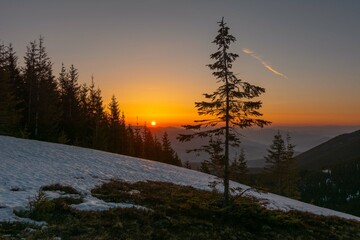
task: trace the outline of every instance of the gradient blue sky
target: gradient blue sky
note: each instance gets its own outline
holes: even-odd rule
[[[161,125],[176,125],[190,122],[197,117],[193,102],[202,100],[202,93],[214,91],[217,85],[206,64],[210,63],[209,55],[216,50],[212,42],[218,28],[217,23],[224,15],[232,34],[239,40],[230,49],[241,56],[232,68],[241,79],[265,87],[267,92],[260,98],[264,103],[263,111],[266,119],[278,124],[324,125],[335,124],[360,124],[360,1],[354,0],[335,1],[331,0],[306,1],[284,0],[261,0],[215,1],[209,0],[187,1],[139,1],[35,1],[0,0],[0,42],[13,44],[22,63],[27,44],[41,35],[45,37],[45,45],[52,60],[56,75],[63,61],[66,66],[73,64],[79,69],[81,83],[90,83],[92,73],[96,83],[101,89],[106,103],[114,93],[129,122],[140,121],[157,121]],[[267,64],[286,77],[272,73],[262,64]],[[242,49],[251,50],[255,55],[246,54]]]

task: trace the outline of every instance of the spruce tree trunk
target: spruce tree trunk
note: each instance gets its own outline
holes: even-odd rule
[[[34,134],[36,139],[38,136],[38,127],[39,113],[40,97],[40,79],[37,79],[37,90],[36,103],[36,107],[35,124],[35,132]]]
[[[31,115],[32,111],[31,113],[32,109],[31,107],[32,103],[32,85],[30,81],[29,86],[28,102],[28,113],[27,126],[28,124],[27,128],[30,129],[31,129]]]
[[[226,114],[225,118],[226,122],[225,135],[225,144],[224,169],[224,202],[225,206],[229,206],[229,89],[228,82],[227,69],[226,54],[226,50],[224,46],[223,50],[224,62],[224,69],[226,72],[225,76],[226,88]]]

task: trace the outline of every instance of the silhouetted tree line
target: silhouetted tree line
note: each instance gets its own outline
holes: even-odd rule
[[[268,153],[265,157],[266,161],[266,165],[261,172],[249,174],[249,171],[244,150],[240,147],[239,152],[232,160],[229,166],[229,179],[235,181],[245,184],[248,184],[278,194],[298,199],[300,198],[298,169],[294,157],[294,150],[295,146],[291,142],[291,138],[289,134],[286,135],[286,139],[283,138],[282,134],[278,131],[268,149]],[[223,178],[224,172],[224,160],[223,149],[221,139],[210,139],[209,144],[204,149],[210,158],[202,162],[199,170],[206,173],[214,175],[220,178]]]
[[[120,111],[117,99],[113,96],[107,110],[104,108],[101,90],[95,86],[93,76],[90,86],[78,83],[79,73],[73,64],[67,69],[63,63],[58,78],[53,74],[53,64],[46,51],[44,44],[44,40],[41,36],[38,41],[30,42],[25,53],[23,66],[18,66],[18,58],[11,44],[6,46],[0,42],[0,134],[5,135],[62,143],[91,148],[138,157],[149,159],[180,166],[181,162],[171,145],[166,132],[160,141],[154,136],[146,126],[134,126],[126,125],[124,113]]]

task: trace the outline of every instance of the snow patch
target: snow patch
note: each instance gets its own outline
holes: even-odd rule
[[[209,182],[218,181],[214,176],[188,169],[152,161],[89,149],[58,144],[0,136],[0,222],[7,221],[26,221],[14,215],[13,210],[26,207],[31,199],[37,195],[42,186],[55,184],[68,185],[79,191],[84,200],[82,204],[72,205],[75,209],[95,211],[100,211],[115,207],[135,207],[145,210],[142,206],[120,203],[107,203],[92,196],[91,191],[94,187],[112,179],[118,179],[131,182],[148,180],[170,182],[182,185],[189,185],[199,189],[210,190]],[[359,217],[319,207],[270,193],[264,193],[250,189],[243,195],[258,199],[266,208],[285,211],[294,210],[309,212],[321,215],[334,216],[360,221]],[[250,187],[231,181],[230,188],[248,189]],[[64,196],[61,192],[53,192],[53,197]],[[216,189],[221,191],[222,187],[218,185]]]
[[[110,209],[111,208],[134,208],[142,210],[148,211],[149,209],[145,207],[137,205],[125,203],[120,203],[106,202],[102,200],[92,197],[88,197],[84,203],[71,205],[72,208],[82,211],[105,211]]]

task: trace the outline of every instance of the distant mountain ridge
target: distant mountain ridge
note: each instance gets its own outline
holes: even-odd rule
[[[267,150],[272,142],[274,136],[279,129],[282,134],[290,133],[291,138],[291,142],[296,145],[295,149],[296,153],[302,153],[320,144],[325,142],[333,137],[345,132],[351,132],[360,129],[360,126],[270,126],[272,127],[260,128],[255,128],[243,129],[240,131],[241,135],[241,147],[244,148],[247,161],[250,168],[263,168],[265,164],[264,156],[267,154]],[[191,142],[183,143],[179,142],[176,138],[180,133],[186,133],[185,129],[177,127],[157,127],[151,129],[152,132],[159,140],[165,131],[168,133],[172,146],[183,162],[188,161],[197,165],[209,157],[203,153],[198,156],[193,153],[187,155],[186,150],[198,147],[207,143],[205,139],[195,139]],[[232,149],[232,156],[234,156],[236,149]]]
[[[299,154],[296,158],[298,165],[301,169],[315,170],[324,169],[330,166],[343,162],[348,162],[353,160],[360,159],[360,130],[350,133],[342,134],[331,139],[303,153]]]

